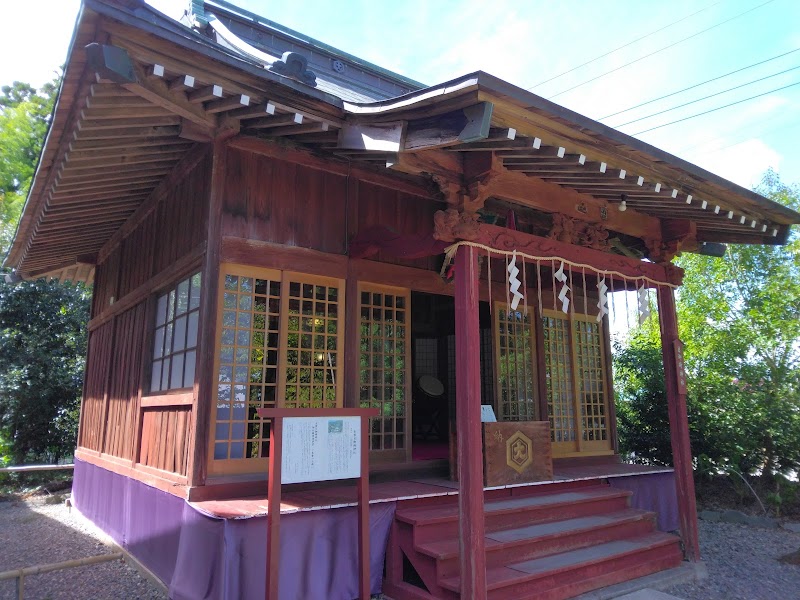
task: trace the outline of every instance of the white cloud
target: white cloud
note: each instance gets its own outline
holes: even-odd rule
[[[769,168],[779,171],[783,156],[760,139],[753,138],[746,141],[710,154],[689,157],[701,167],[747,188],[751,188],[760,182],[764,172]]]
[[[79,4],[78,0],[65,0],[57,2],[49,2],[44,6],[31,2],[3,2],[3,18],[6,25],[3,29],[3,40],[4,56],[0,63],[0,84],[5,85],[15,81],[27,82],[37,87],[54,78],[57,69],[66,61],[68,46],[75,22]]]

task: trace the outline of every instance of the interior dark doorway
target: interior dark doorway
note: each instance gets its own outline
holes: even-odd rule
[[[450,429],[455,418],[456,396],[455,363],[455,304],[454,297],[420,292],[412,292],[411,305],[412,309],[411,328],[412,358],[412,460],[416,461],[449,458]],[[488,302],[480,302],[479,317],[481,345],[481,380],[483,404],[494,404],[492,333],[492,320]]]

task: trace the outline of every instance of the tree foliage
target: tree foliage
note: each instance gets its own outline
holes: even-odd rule
[[[687,341],[687,359],[695,411],[706,416],[713,429],[709,434],[714,437],[719,461],[727,461],[745,473],[761,468],[767,473],[785,472],[800,467],[800,240],[796,234],[786,246],[732,245],[723,260],[691,254],[683,256],[680,264],[688,271],[678,302],[682,336]],[[784,186],[773,172],[768,172],[757,191],[791,208],[800,209],[800,188]]]
[[[665,401],[665,393],[661,349],[657,328],[653,326],[655,319],[651,319],[644,325],[633,332],[626,344],[619,343],[615,344],[614,360],[615,388],[617,399],[617,424],[620,440],[620,449],[623,454],[641,462],[668,465],[672,462],[667,405]]]
[[[0,91],[0,257],[6,254],[15,230],[36,167],[36,163],[47,131],[59,82],[57,77],[53,82],[46,84],[38,91],[27,83],[15,82],[10,86],[3,86]]]
[[[22,462],[26,459],[57,459],[74,449],[86,346],[86,322],[89,310],[88,292],[82,285],[74,286],[39,280],[10,285],[0,280],[0,390],[0,439],[6,440],[14,462]]]
[[[0,272],[0,461],[57,458],[72,451],[75,441],[86,341],[86,323],[88,316],[88,291],[83,287],[41,281],[6,284]],[[6,254],[31,182],[49,123],[58,83],[57,79],[38,90],[22,82],[2,87],[0,97],[0,257]]]
[[[784,246],[730,245],[724,259],[686,253],[678,262],[687,272],[677,301],[681,338],[685,341],[689,392],[687,400],[694,454],[717,468],[732,467],[748,474],[759,470],[770,475],[800,468],[800,241],[796,235]],[[669,462],[663,451],[668,427],[664,410],[663,374],[657,331],[644,329],[633,334],[626,346],[619,348],[615,365],[620,393],[620,431],[624,448],[655,461]],[[775,174],[768,172],[757,192],[794,209],[800,208],[800,189],[783,185]],[[646,441],[650,430],[658,445]]]

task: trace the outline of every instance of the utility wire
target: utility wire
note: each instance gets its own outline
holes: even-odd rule
[[[745,87],[795,70],[800,69],[800,65],[754,80],[702,97],[667,109],[614,126],[616,128],[622,127],[666,113],[719,95]]]
[[[697,153],[697,156],[709,155],[710,154],[715,154],[723,150],[743,144],[753,139],[753,135],[746,138],[720,147],[717,147]],[[800,124],[796,124],[789,127],[780,127],[771,129],[758,134],[759,137],[778,131],[789,131],[800,127]]]
[[[616,52],[634,44],[655,34],[665,30],[690,18],[720,3],[721,2],[715,2],[689,15],[627,43],[570,69],[531,86],[525,89],[531,90],[554,80],[608,56]]]
[[[681,122],[707,114],[754,99],[795,86],[800,85],[800,81],[753,96],[722,106],[677,120],[660,125],[633,134],[631,135],[635,136],[668,126],[677,123]]]
[[[729,76],[783,57],[796,52],[800,51],[800,47],[787,52],[759,62],[735,70],[711,79],[706,80],[688,87],[682,89],[636,105],[605,116],[597,120],[601,121],[612,117],[658,101],[681,93],[707,84]]]
[[[557,97],[603,77],[627,67],[691,39],[745,15],[775,1],[776,0],[768,0],[761,4],[736,15],[691,35],[636,59],[581,83],[548,97],[550,99]]]
[[[767,119],[754,124],[744,129],[737,130],[736,132],[729,132],[738,134],[747,133],[748,138],[753,135],[762,135],[776,130],[774,128],[767,131],[762,131],[765,124],[770,124],[786,117],[784,114],[777,114]],[[721,141],[721,137],[725,133],[716,133],[713,137],[704,139],[702,141],[678,148],[672,154],[681,155],[695,149],[699,148],[714,149]]]

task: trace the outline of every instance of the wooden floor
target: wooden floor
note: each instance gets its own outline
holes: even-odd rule
[[[407,480],[370,484],[370,504],[429,497],[458,495],[459,483],[443,478],[414,478]],[[332,487],[323,487],[298,491],[285,488],[282,494],[281,514],[345,507],[356,505],[356,489],[354,485],[338,486]],[[554,480],[485,488],[491,490],[518,487],[547,485],[553,483],[599,479],[657,473],[672,472],[672,468],[656,467],[618,463],[589,466],[554,467]],[[215,518],[242,519],[267,515],[266,482],[265,494],[261,496],[192,502],[192,506],[202,513]]]

